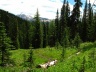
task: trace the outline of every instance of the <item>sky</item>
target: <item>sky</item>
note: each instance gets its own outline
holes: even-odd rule
[[[6,10],[7,11],[16,15],[21,14],[29,15],[33,17],[35,16],[37,9],[38,7],[40,17],[48,18],[51,19],[55,19],[56,15],[57,8],[59,10],[59,14],[61,9],[61,8],[63,4],[63,0],[0,0],[0,9]],[[72,11],[74,3],[74,0],[68,0],[69,2],[70,7],[71,11]],[[83,7],[81,8],[80,9],[82,14],[83,12],[83,11],[84,5],[86,0],[81,0],[83,3]],[[90,0],[93,5],[94,0]]]

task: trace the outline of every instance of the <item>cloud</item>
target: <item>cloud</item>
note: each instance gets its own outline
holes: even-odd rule
[[[49,18],[50,19],[54,19],[56,16],[56,12],[58,8],[60,13],[61,8],[63,4],[61,1],[63,0],[0,0],[0,9],[6,10],[16,15],[19,14],[23,13],[24,14],[29,15],[30,14],[33,18],[37,10],[37,8],[38,8],[40,16],[43,17]],[[72,11],[73,5],[70,4],[70,8]]]

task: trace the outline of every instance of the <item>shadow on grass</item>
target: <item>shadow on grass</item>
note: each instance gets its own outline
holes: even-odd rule
[[[91,44],[89,44],[83,47],[82,50],[84,52],[96,47],[95,43]]]

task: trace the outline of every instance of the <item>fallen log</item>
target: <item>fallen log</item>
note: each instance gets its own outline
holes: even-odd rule
[[[36,68],[47,68],[56,64],[57,62],[57,60],[55,60],[51,61],[49,63],[49,61],[46,63],[37,65]]]
[[[35,67],[37,68],[48,68],[48,63],[44,63],[46,64],[40,64]]]
[[[57,61],[58,60],[54,60],[49,62],[48,61],[48,65],[49,67],[55,65]]]

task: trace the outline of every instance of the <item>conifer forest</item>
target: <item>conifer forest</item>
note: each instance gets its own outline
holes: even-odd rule
[[[37,10],[32,21],[31,19],[30,21],[22,18],[7,11],[2,9],[0,9],[0,72],[96,72],[96,6],[95,2],[96,0],[94,0],[94,4],[90,3],[91,0],[85,0],[85,2],[83,2],[80,0],[73,0],[74,2],[73,8],[71,12],[69,2],[68,0],[63,0],[62,6],[60,10],[58,8],[56,11],[55,19],[46,20],[42,19],[41,21],[40,17],[39,8],[37,8]],[[83,5],[83,13],[81,13],[80,8],[82,8]],[[51,66],[51,62],[54,61],[54,65]],[[46,65],[43,69],[43,65],[46,64]]]

